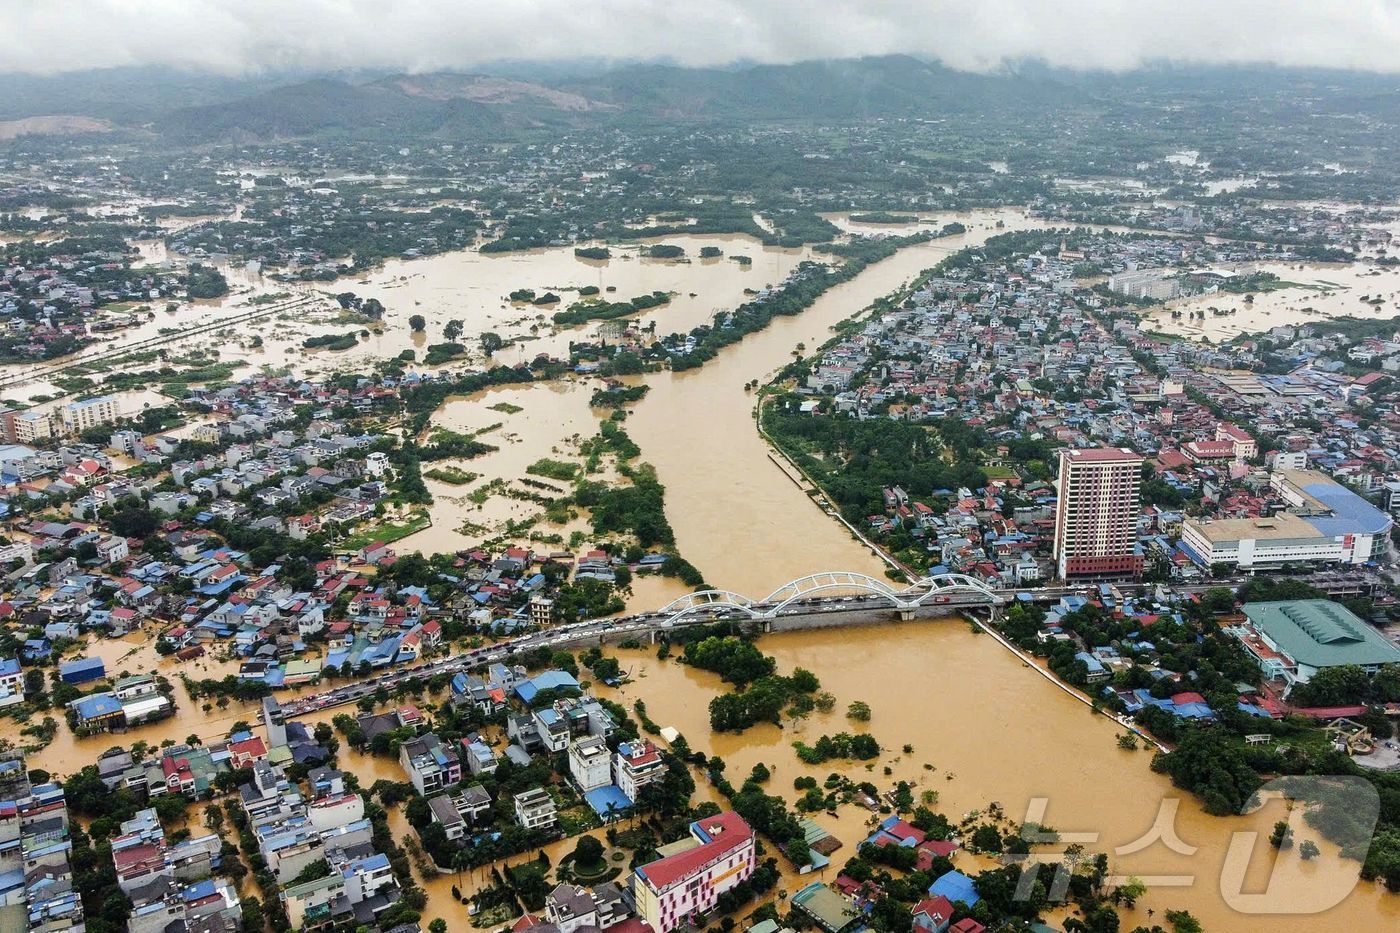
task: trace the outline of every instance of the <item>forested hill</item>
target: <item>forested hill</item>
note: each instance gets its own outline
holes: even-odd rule
[[[1207,69],[1153,68],[1121,75],[1069,73],[1032,65],[998,74],[966,74],[906,55],[725,68],[631,65],[568,77],[552,69],[512,67],[508,75],[451,73],[330,76],[287,75],[225,80],[158,69],[116,69],[50,78],[0,76],[0,120],[65,114],[158,134],[178,143],[253,141],[337,135],[363,137],[497,138],[512,130],[543,130],[641,123],[993,118],[1012,122],[1074,112],[1114,121],[1152,120],[1175,113],[1246,112],[1253,118],[1288,122],[1310,113],[1364,112],[1384,123],[1394,123],[1400,104],[1393,77],[1281,69]]]
[[[795,119],[839,120],[875,117],[926,118],[1007,108],[1020,109],[1061,106],[1085,98],[1084,93],[1043,76],[1031,81],[1015,75],[983,75],[960,72],[905,56],[883,57],[756,66],[742,69],[691,69],[666,66],[635,66],[564,84],[572,92],[635,113],[676,118]]]

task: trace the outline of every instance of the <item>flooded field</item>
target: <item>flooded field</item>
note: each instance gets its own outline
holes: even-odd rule
[[[1174,300],[1144,316],[1143,329],[1194,339],[1220,342],[1245,333],[1262,332],[1279,325],[1296,325],[1346,316],[1368,319],[1387,319],[1400,314],[1400,269],[1336,264],[1259,263],[1245,266],[1233,271],[1273,273],[1290,286],[1266,292],[1255,292],[1247,302],[1245,294],[1222,292]],[[1205,317],[1191,315],[1204,311]]]

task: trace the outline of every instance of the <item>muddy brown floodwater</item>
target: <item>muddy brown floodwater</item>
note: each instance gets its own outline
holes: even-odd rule
[[[1097,833],[1086,849],[1109,852],[1116,871],[1142,876],[1195,876],[1190,887],[1152,887],[1126,921],[1150,925],[1146,910],[1187,907],[1211,930],[1383,929],[1400,923],[1400,899],[1366,883],[1320,917],[1300,914],[1262,918],[1236,913],[1221,895],[1219,881],[1231,833],[1241,829],[1268,830],[1281,814],[1267,807],[1258,818],[1213,819],[1149,768],[1150,755],[1117,749],[1114,725],[1055,688],[994,642],[955,620],[821,631],[769,636],[761,643],[785,671],[800,665],[815,672],[838,700],[836,711],[779,729],[765,725],[738,736],[709,733],[706,704],[723,686],[716,677],[638,651],[619,654],[636,681],[619,691],[599,690],[625,704],[644,697],[654,721],[681,729],[695,749],[722,756],[737,780],[761,760],[776,772],[769,788],[794,800],[793,777],[840,770],[860,779],[865,765],[832,763],[807,769],[793,755],[792,740],[856,728],[842,713],[851,700],[865,700],[875,713],[867,727],[887,749],[868,776],[879,786],[903,779],[939,793],[938,808],[954,819],[993,800],[1020,821],[1035,798],[1047,801],[1043,820],[1064,833]],[[753,423],[754,396],[743,388],[783,367],[799,342],[811,350],[829,338],[831,328],[956,250],[999,232],[1045,225],[1011,210],[926,218],[931,224],[962,220],[968,233],[903,250],[821,297],[802,316],[777,319],[697,370],[644,376],[652,391],[633,407],[626,428],[666,486],[666,510],[681,552],[715,585],[759,598],[791,579],[826,569],[882,574],[884,564],[806,496],[773,462]],[[767,250],[741,238],[671,237],[689,247],[711,242],[756,258],[746,271],[731,261],[681,264],[615,259],[600,268],[575,259],[571,250],[540,251],[504,259],[465,253],[389,266],[355,291],[381,296],[390,310],[385,331],[342,356],[302,354],[269,323],[263,348],[245,355],[251,363],[291,363],[298,369],[355,367],[357,361],[438,340],[445,320],[461,316],[471,335],[492,327],[516,329],[540,310],[506,305],[500,297],[512,288],[616,283],[618,299],[658,288],[679,291],[686,299],[648,313],[662,333],[684,329],[743,299],[743,289],[778,281],[805,253]],[[595,383],[575,379],[558,385],[502,388],[446,403],[434,423],[482,434],[499,452],[455,465],[489,478],[516,476],[539,456],[565,456],[576,440],[595,433],[599,414],[586,405]],[[63,728],[51,746],[31,756],[31,766],[66,775],[114,744],[222,737],[235,720],[257,721],[257,705],[236,703],[207,715],[176,686],[181,709],[175,718],[120,735],[75,739]],[[451,550],[471,542],[459,528],[525,516],[514,500],[490,500],[481,510],[461,496],[468,489],[430,481],[441,498],[431,529],[397,543],[398,550]],[[211,661],[184,665],[154,656],[147,632],[93,646],[112,670],[156,670],[167,675],[220,676],[232,667]],[[1281,863],[1285,902],[1355,870],[1324,843],[1322,859]],[[486,879],[485,871],[427,879],[428,917],[442,916],[455,933],[471,929],[465,910],[451,899],[454,883],[468,894]],[[1158,844],[1129,855],[1112,851],[1145,835],[1165,799],[1179,800],[1174,826],[1182,840],[1200,849],[1190,858]],[[834,860],[838,867],[867,833],[865,812],[850,807],[816,819],[847,844]],[[656,608],[684,590],[675,580],[638,577],[628,609]],[[379,778],[404,779],[396,763],[346,751],[341,763],[367,786]],[[1264,845],[1250,863],[1245,890],[1262,890],[1272,865]],[[404,320],[417,310],[429,318],[429,335],[409,338]],[[585,329],[527,343],[520,352],[554,349]],[[1347,310],[1361,293],[1394,289],[1363,278],[1347,290]],[[554,863],[576,843],[567,839],[547,849]],[[396,837],[410,831],[398,809],[390,815]],[[1317,278],[1342,283],[1331,269],[1309,271]],[[6,723],[3,735],[22,745],[17,727]],[[551,529],[568,536],[584,519]],[[782,887],[794,891],[801,879],[788,875]],[[521,411],[492,410],[504,401]]]
[[[785,673],[798,666],[813,671],[838,701],[834,711],[780,727],[763,725],[739,734],[713,734],[708,725],[707,701],[728,687],[715,675],[640,651],[618,652],[635,681],[616,691],[600,690],[629,708],[640,697],[657,725],[677,727],[694,749],[722,757],[736,786],[759,761],[774,771],[767,790],[795,801],[794,778],[810,774],[820,781],[836,770],[886,789],[900,779],[939,794],[937,808],[955,822],[968,812],[996,802],[1016,821],[1026,821],[1034,800],[1045,800],[1042,821],[1063,833],[1096,833],[1085,849],[1109,854],[1113,872],[1143,877],[1194,877],[1190,886],[1153,886],[1133,911],[1125,911],[1125,928],[1150,923],[1146,910],[1188,909],[1210,930],[1377,930],[1400,923],[1400,900],[1375,884],[1361,883],[1342,903],[1321,915],[1250,916],[1236,912],[1221,896],[1221,871],[1233,832],[1261,832],[1242,890],[1263,891],[1273,864],[1273,852],[1263,840],[1283,811],[1270,805],[1251,817],[1217,818],[1205,814],[1192,798],[1149,769],[1150,753],[1118,749],[1115,725],[1046,683],[987,635],[974,635],[966,623],[950,619],[838,630],[819,630],[767,636],[759,643]],[[1317,839],[1325,855],[1312,862],[1282,859],[1275,884],[1281,906],[1299,908],[1314,891],[1355,877],[1356,863],[1341,861],[1334,846]],[[796,758],[791,742],[837,733],[869,730],[885,750],[872,766],[847,761],[807,767]],[[814,819],[846,844],[832,860],[837,869],[870,831],[868,812],[848,804],[834,817],[818,813]],[[1143,838],[1154,824],[1163,800],[1176,801],[1175,830],[1182,841],[1199,849],[1193,856],[1178,855],[1159,842],[1122,856],[1113,851]],[[872,721],[861,725],[844,717],[845,706],[857,698],[871,705]],[[783,885],[790,893],[806,880],[788,876]],[[1298,840],[1317,837],[1303,829]]]
[[[1243,274],[1254,272],[1272,273],[1291,285],[1271,291],[1253,293],[1249,302],[1245,294],[1221,292],[1174,300],[1144,317],[1142,328],[1176,336],[1222,342],[1244,333],[1262,332],[1281,325],[1299,325],[1342,317],[1385,320],[1400,314],[1400,270],[1356,264],[1286,263],[1260,263],[1243,265],[1237,270]],[[1205,317],[1190,317],[1191,313],[1204,311]],[[1181,312],[1182,317],[1172,317],[1174,311]],[[1211,308],[1230,313],[1216,314]]]
[[[801,315],[774,319],[767,328],[726,349],[700,369],[648,376],[651,391],[636,405],[626,427],[666,487],[666,511],[682,554],[700,569],[710,584],[759,599],[788,581],[815,572],[833,570],[859,571],[882,578],[885,564],[838,523],[823,513],[769,457],[769,448],[756,431],[753,416],[755,395],[743,388],[751,379],[763,383],[792,358],[791,353],[800,342],[811,352],[830,337],[830,328],[914,278],[953,251],[983,242],[996,232],[1045,226],[1020,212],[1007,211],[938,216],[937,225],[956,219],[969,226],[968,233],[906,248],[824,294]]]

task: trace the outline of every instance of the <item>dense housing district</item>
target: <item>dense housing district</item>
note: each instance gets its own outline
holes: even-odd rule
[[[55,154],[46,180],[29,173],[26,143],[9,159],[0,230],[25,234],[63,227],[71,237],[5,240],[0,268],[0,360],[32,368],[63,394],[0,409],[0,707],[9,746],[0,760],[0,930],[199,933],[290,929],[442,933],[445,922],[513,933],[661,933],[715,925],[758,933],[1036,930],[1056,903],[1013,893],[1030,845],[995,804],[955,824],[883,762],[866,703],[841,696],[853,733],[802,737],[792,751],[823,780],[776,762],[739,774],[623,698],[631,659],[686,664],[724,679],[707,712],[713,733],[734,733],[836,708],[812,671],[781,671],[738,617],[623,615],[631,580],[653,573],[701,588],[705,577],[677,552],[658,481],[623,428],[653,373],[693,369],[903,249],[969,233],[962,220],[848,211],[987,209],[1041,229],[994,234],[849,317],[757,391],[758,425],[831,519],[877,549],[900,584],[955,574],[991,597],[973,624],[1116,723],[1124,750],[1150,742],[1154,765],[1218,814],[1236,813],[1267,776],[1337,772],[1363,776],[1381,795],[1380,831],[1364,854],[1337,832],[1346,800],[1321,801],[1307,825],[1361,860],[1365,877],[1400,891],[1400,637],[1392,623],[1400,474],[1400,320],[1383,316],[1388,297],[1364,295],[1366,318],[1322,315],[1211,343],[1163,333],[1236,295],[1252,301],[1295,286],[1260,268],[1339,260],[1361,276],[1391,268],[1386,210],[1209,197],[1199,205],[1136,200],[1113,180],[1010,175],[987,163],[906,157],[939,128],[895,122],[847,129],[835,158],[821,132],[782,128],[564,134],[553,145],[274,145],[152,157],[141,151]],[[381,264],[470,249],[493,254],[556,246],[570,262],[608,263],[612,245],[688,234],[750,236],[744,248],[810,249],[780,278],[687,332],[665,333],[620,319],[667,305],[671,292],[567,307],[552,322],[581,332],[515,366],[496,363],[507,339],[441,321],[445,343],[311,376],[302,351],[343,352],[386,330],[384,305],[343,289]],[[423,477],[486,495],[470,468],[494,438],[432,423],[443,403],[487,389],[568,380],[595,393],[599,433],[577,443],[585,464],[543,459],[491,488],[541,513],[438,554],[406,545],[448,512]],[[229,273],[268,276],[245,306],[342,311],[357,331],[307,338],[288,367],[253,368],[160,332],[139,350],[65,362],[72,353],[229,291]],[[1098,856],[1074,859],[1069,929],[1113,931],[1140,891]],[[1193,194],[1210,180],[1172,160],[1139,168],[1157,193]],[[551,329],[525,280],[508,303],[523,342]],[[735,180],[747,164],[784,164],[801,184]],[[149,203],[87,212],[109,187],[149,192]],[[691,262],[682,247],[653,242],[626,263]],[[853,813],[863,826],[852,852],[827,827]],[[303,305],[269,290],[338,282]],[[840,598],[792,605],[794,616],[838,610]],[[755,262],[708,245],[697,260]],[[1263,187],[1314,184],[1313,167]],[[160,386],[161,402],[132,404],[130,392]],[[836,221],[891,229],[847,237]],[[1050,225],[1109,223],[1153,233]],[[1361,173],[1326,176],[1351,192]]]

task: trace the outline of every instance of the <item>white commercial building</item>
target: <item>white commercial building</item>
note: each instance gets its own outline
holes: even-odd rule
[[[1274,569],[1291,564],[1365,564],[1384,552],[1385,541],[1393,522],[1390,516],[1321,472],[1303,470],[1277,470],[1270,476],[1270,485],[1286,503],[1289,511],[1269,516],[1219,520],[1188,518],[1183,525],[1181,542],[1193,560],[1205,567],[1221,564],[1247,570]]]

